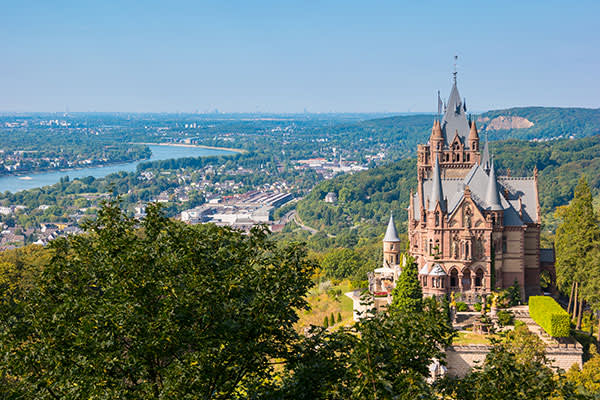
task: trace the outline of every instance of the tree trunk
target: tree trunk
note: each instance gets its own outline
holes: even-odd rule
[[[580,295],[578,314],[577,321],[576,330],[580,330],[581,328],[582,319],[583,313],[583,296]]]
[[[567,311],[571,316],[572,314],[572,307],[575,284],[575,281],[573,281],[571,287],[568,306]]]
[[[571,314],[572,319],[575,319],[577,315],[577,310],[578,292],[578,284],[576,281],[575,285],[575,289],[573,305],[572,316]]]

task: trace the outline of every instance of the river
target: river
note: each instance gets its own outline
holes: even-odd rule
[[[142,162],[190,157],[196,157],[235,154],[233,151],[195,147],[174,146],[162,145],[148,145],[152,153],[151,157],[148,159],[131,162],[84,168],[44,172],[32,173],[25,176],[17,175],[4,176],[0,177],[0,192],[10,191],[14,193],[19,191],[41,187],[54,184],[60,181],[62,177],[69,176],[70,179],[91,176],[98,178],[104,177],[110,174],[122,171],[129,172],[135,171],[138,164]]]

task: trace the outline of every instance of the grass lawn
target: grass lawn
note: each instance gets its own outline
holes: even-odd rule
[[[453,345],[457,345],[480,344],[486,344],[486,345],[490,344],[489,340],[490,336],[488,335],[483,335],[470,332],[458,332],[458,336],[453,340]]]
[[[296,329],[301,330],[310,325],[315,325],[322,326],[325,317],[330,317],[332,312],[336,323],[335,326],[347,325],[353,323],[353,303],[351,299],[344,295],[344,293],[351,291],[350,281],[345,280],[336,285],[326,286],[328,285],[319,285],[312,289],[306,297],[310,307],[310,311],[299,311],[300,320],[296,323]],[[342,315],[342,323],[337,323],[338,313]]]

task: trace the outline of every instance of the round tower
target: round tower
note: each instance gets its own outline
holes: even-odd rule
[[[398,237],[396,229],[394,222],[393,215],[390,215],[390,217],[386,231],[383,241],[383,252],[384,256],[383,265],[389,267],[395,266],[399,264],[400,260],[400,240]]]

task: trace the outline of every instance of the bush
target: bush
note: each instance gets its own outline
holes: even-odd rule
[[[515,320],[514,325],[515,329],[520,328],[522,326],[526,326],[525,322],[524,322],[520,320]]]
[[[342,322],[342,318],[341,313],[338,312],[337,317],[337,323],[341,323]]]
[[[531,296],[529,299],[529,310],[531,318],[545,330],[551,337],[566,337],[570,336],[570,318],[568,314],[553,298],[545,296]]]
[[[456,302],[456,310],[459,312],[463,312],[468,310],[468,307],[466,303],[462,302]]]
[[[509,311],[504,311],[502,310],[497,312],[498,324],[503,327],[509,325],[513,325],[514,321],[514,315]]]
[[[329,326],[329,320],[327,316],[325,316],[323,322],[323,326],[324,328],[328,328]]]
[[[478,302],[473,305],[474,310],[480,312],[482,310],[482,306],[481,303]]]

